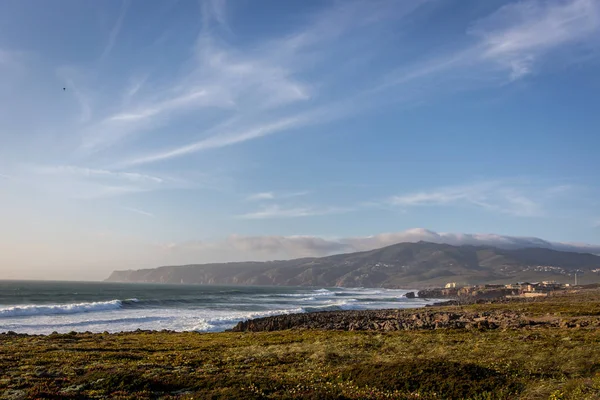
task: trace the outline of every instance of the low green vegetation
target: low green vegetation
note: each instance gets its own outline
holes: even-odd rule
[[[0,393],[3,398],[52,398],[59,399],[106,398],[256,399],[267,398],[298,399],[511,399],[600,399],[600,328],[566,328],[528,327],[523,329],[406,331],[392,332],[356,332],[293,330],[275,332],[202,334],[198,333],[136,332],[117,334],[99,334],[79,333],[44,336],[0,335]],[[521,308],[534,314],[598,315],[598,292],[594,295],[559,297],[542,302],[474,305],[465,308]]]

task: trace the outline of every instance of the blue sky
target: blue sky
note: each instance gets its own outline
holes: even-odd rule
[[[7,0],[0,2],[0,271],[7,277],[97,279],[116,268],[134,268],[170,264],[321,255],[348,250],[347,243],[370,243],[351,246],[351,250],[426,237],[437,232],[497,234],[477,237],[539,237],[556,242],[600,243],[600,113],[600,3],[595,0],[501,1],[458,0],[286,1],[74,1],[46,2]]]

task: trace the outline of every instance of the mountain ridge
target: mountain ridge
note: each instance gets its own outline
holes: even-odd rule
[[[450,281],[462,284],[495,283],[528,280],[532,281],[553,280],[565,283],[572,282],[577,271],[581,282],[600,282],[600,256],[588,253],[567,252],[543,248],[504,249],[496,247],[467,245],[457,246],[420,241],[416,243],[400,243],[373,250],[332,255],[323,257],[308,257],[289,260],[257,261],[169,266],[135,270],[115,271],[105,280],[111,282],[127,282],[241,285],[321,286],[330,287],[423,287],[438,286]]]

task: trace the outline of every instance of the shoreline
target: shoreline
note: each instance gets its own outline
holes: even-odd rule
[[[406,293],[407,298],[416,298],[429,303],[405,308],[396,308],[329,310],[278,314],[240,320],[218,330],[199,330],[155,329],[149,327],[117,331],[68,331],[36,333],[8,329],[0,333],[1,336],[44,337],[86,335],[117,335],[141,333],[148,334],[173,334],[178,333],[217,334],[225,332],[256,332],[309,329],[331,331],[393,331],[455,329],[503,329],[520,328],[528,326],[569,327],[600,327],[600,319],[591,315],[581,315],[576,318],[566,317],[559,314],[535,315],[523,310],[514,310],[528,305],[552,303],[559,299],[574,299],[586,294],[597,294],[600,298],[600,288],[591,287],[575,290],[557,291],[546,297],[534,298],[513,298],[509,297],[481,298],[470,296],[438,298],[422,297],[430,290],[418,291],[418,297],[413,297],[411,292]]]
[[[212,335],[230,332],[266,332],[290,330],[349,331],[421,331],[445,329],[460,330],[474,330],[516,329],[528,327],[569,328],[600,328],[600,318],[594,315],[567,316],[533,313],[523,310],[511,310],[517,308],[537,306],[543,308],[545,303],[551,303],[558,299],[569,299],[577,297],[578,293],[567,292],[541,299],[526,299],[504,298],[469,301],[454,299],[442,300],[419,307],[360,310],[317,311],[276,315],[240,321],[231,328],[220,331],[188,331],[143,329],[115,332],[94,332],[88,331],[54,332],[47,334],[35,334],[10,331],[0,332],[0,337],[11,337],[54,338],[81,336],[114,336],[144,334],[187,334]],[[589,291],[600,295],[600,290]]]
[[[217,332],[232,328],[240,321],[273,315],[331,310],[400,308],[405,307],[422,307],[434,300],[425,302],[418,299],[405,298],[406,290],[389,291],[378,288],[309,288],[221,287],[217,286],[198,288],[136,289],[108,288],[99,295],[94,288],[83,289],[77,286],[57,287],[50,285],[40,288],[34,285],[18,289],[26,291],[27,296],[11,295],[0,309],[0,332],[14,331],[20,333],[49,335],[54,332],[62,333],[91,331],[97,333],[134,331],[138,329],[155,331],[164,329],[182,332],[186,331]],[[47,294],[60,289],[65,295],[55,300]],[[17,285],[8,289],[21,287]]]
[[[0,332],[0,336],[44,337],[54,337],[84,335],[117,335],[141,333],[148,334],[148,333],[165,334],[163,333],[174,334],[192,333],[197,334],[216,334],[233,331],[236,326],[244,322],[276,317],[295,316],[304,316],[325,313],[351,313],[355,312],[376,313],[388,311],[399,311],[422,310],[426,308],[438,305],[443,303],[434,303],[421,305],[413,307],[401,308],[388,308],[378,309],[356,310],[317,311],[313,311],[274,315],[266,317],[248,319],[239,321],[232,327],[217,331],[185,330],[161,329],[139,329],[113,332],[105,331],[79,331],[40,333],[26,333],[9,330]]]

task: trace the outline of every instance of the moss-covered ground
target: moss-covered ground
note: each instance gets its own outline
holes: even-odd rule
[[[521,329],[497,330],[455,330],[376,332],[354,332],[297,330],[255,333],[199,333],[135,332],[119,334],[94,334],[84,333],[41,336],[0,335],[0,398],[46,398],[65,399],[106,398],[257,399],[261,398],[362,399],[600,399],[600,328],[564,328],[528,327]],[[464,306],[469,309],[504,308],[540,315],[600,316],[600,304],[596,295],[558,297],[540,302]]]

